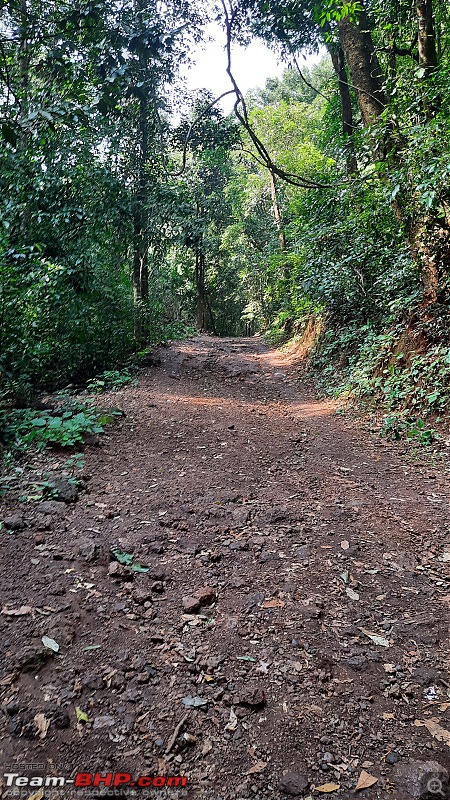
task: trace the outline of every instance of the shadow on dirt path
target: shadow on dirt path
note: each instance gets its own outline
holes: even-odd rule
[[[440,797],[445,790],[445,773],[417,762],[433,761],[450,766],[450,680],[448,672],[450,577],[448,478],[436,469],[404,460],[397,449],[336,416],[333,405],[302,394],[279,352],[267,350],[261,340],[200,338],[160,349],[161,365],[143,372],[138,386],[115,393],[112,401],[123,408],[127,418],[105,438],[104,447],[88,449],[85,471],[88,490],[71,507],[53,503],[29,512],[26,529],[3,537],[3,604],[8,609],[31,608],[21,616],[1,615],[3,668],[0,686],[3,696],[1,759],[5,772],[42,776],[124,772],[134,776],[187,776],[187,788],[121,789],[121,796],[220,800],[318,796],[352,797],[362,769],[379,780],[362,793],[367,798]],[[70,798],[114,796],[108,789],[72,788]],[[69,798],[66,789],[46,789],[44,798]],[[43,646],[42,635],[59,643],[58,654]],[[77,721],[76,706],[87,715],[88,722]]]

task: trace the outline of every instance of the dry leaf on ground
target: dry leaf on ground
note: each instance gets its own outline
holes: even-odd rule
[[[34,718],[34,722],[37,728],[39,733],[39,737],[42,739],[46,737],[48,729],[50,725],[50,720],[42,713],[37,713]]]
[[[365,634],[369,638],[376,644],[380,646],[386,647],[390,647],[390,643],[386,638],[382,637],[375,633],[362,628],[360,628],[361,632]]]
[[[316,787],[315,788],[316,791],[324,793],[331,793],[337,791],[340,787],[340,785],[335,783],[327,783],[320,786]]]
[[[433,720],[415,720],[416,727],[425,726],[433,737],[450,747],[450,731],[442,727],[436,722]],[[416,723],[420,723],[420,725],[416,725]]]
[[[278,608],[282,608],[285,606],[285,602],[278,598],[276,599],[271,600],[264,602],[261,606],[261,608],[265,609]]]
[[[378,779],[377,777],[373,776],[364,770],[362,770],[358,780],[358,782],[355,788],[355,791],[359,791],[370,787],[377,783]]]

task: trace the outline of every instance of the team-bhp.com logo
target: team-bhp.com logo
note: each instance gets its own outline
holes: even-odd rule
[[[73,778],[50,776],[45,777],[37,776],[30,777],[23,776],[18,773],[4,773],[6,787],[28,788],[54,788],[68,786],[72,786],[76,788],[110,788],[114,789],[127,787],[150,788],[184,788],[187,784],[187,778],[183,776],[139,776],[134,778],[130,773],[96,773],[80,772]]]

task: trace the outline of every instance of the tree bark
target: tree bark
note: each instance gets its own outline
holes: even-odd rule
[[[345,17],[337,23],[346,62],[349,68],[352,83],[365,126],[369,126],[378,120],[386,105],[386,100],[383,88],[383,76],[369,28],[369,22],[364,9],[360,14],[357,23],[350,21],[349,17]]]
[[[344,53],[342,47],[327,46],[330,55],[335,73],[337,77],[341,104],[342,126],[342,130],[346,145],[346,151],[347,174],[352,176],[358,172],[358,168],[354,144],[352,136],[354,128],[353,121],[353,113],[347,73],[346,69]]]
[[[436,68],[438,63],[436,44],[436,40],[433,16],[432,0],[416,0],[416,10],[418,22],[418,44],[419,66],[425,70],[424,78],[428,78]]]

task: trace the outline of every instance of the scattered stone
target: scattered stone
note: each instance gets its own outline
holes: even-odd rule
[[[203,587],[195,591],[194,595],[182,597],[183,607],[186,613],[196,614],[202,606],[208,606],[215,602],[217,596],[215,590],[209,587]]]
[[[52,720],[56,728],[63,730],[70,728],[70,719],[67,713],[61,710],[55,712],[52,717]]]
[[[266,696],[264,690],[257,686],[248,686],[240,694],[238,698],[238,704],[252,709],[256,709],[264,707],[266,704]]]
[[[98,560],[101,554],[101,550],[100,546],[96,543],[91,541],[80,543],[79,548],[79,555],[83,558],[88,562],[92,563]]]
[[[284,773],[279,785],[279,790],[283,793],[292,796],[301,796],[307,791],[309,784],[308,780],[303,774],[290,771]]]
[[[151,602],[152,598],[152,590],[150,586],[145,586],[144,584],[140,584],[134,588],[132,593],[132,597],[135,602],[142,605],[147,602]]]
[[[66,503],[74,503],[78,498],[79,491],[77,486],[68,479],[63,477],[51,477],[48,482],[56,500]]]
[[[39,504],[38,509],[42,513],[50,515],[62,514],[65,510],[65,503],[60,502],[56,501],[44,501]]]
[[[4,527],[8,530],[15,531],[20,531],[26,528],[26,524],[23,517],[18,514],[14,514],[4,518],[3,523]]]
[[[109,715],[104,715],[102,716],[98,716],[94,718],[93,725],[93,730],[113,727],[115,724],[115,720]]]
[[[362,671],[367,665],[367,660],[364,656],[360,655],[349,657],[346,662],[348,666],[352,669],[356,671]]]
[[[46,661],[53,657],[53,651],[43,646],[40,641],[39,644],[26,646],[19,650],[16,657],[16,662],[18,669],[22,672],[35,672],[42,668]]]
[[[182,600],[183,608],[186,613],[190,614],[194,614],[199,611],[201,606],[198,598],[191,596],[185,596]]]
[[[411,761],[408,763],[396,764],[392,770],[390,778],[395,785],[400,794],[402,790],[415,800],[434,800],[438,795],[447,796],[447,792],[449,787],[449,773],[442,765],[435,761]]]
[[[217,597],[215,590],[209,587],[203,587],[195,591],[193,595],[198,600],[201,606],[210,606],[216,601]]]

